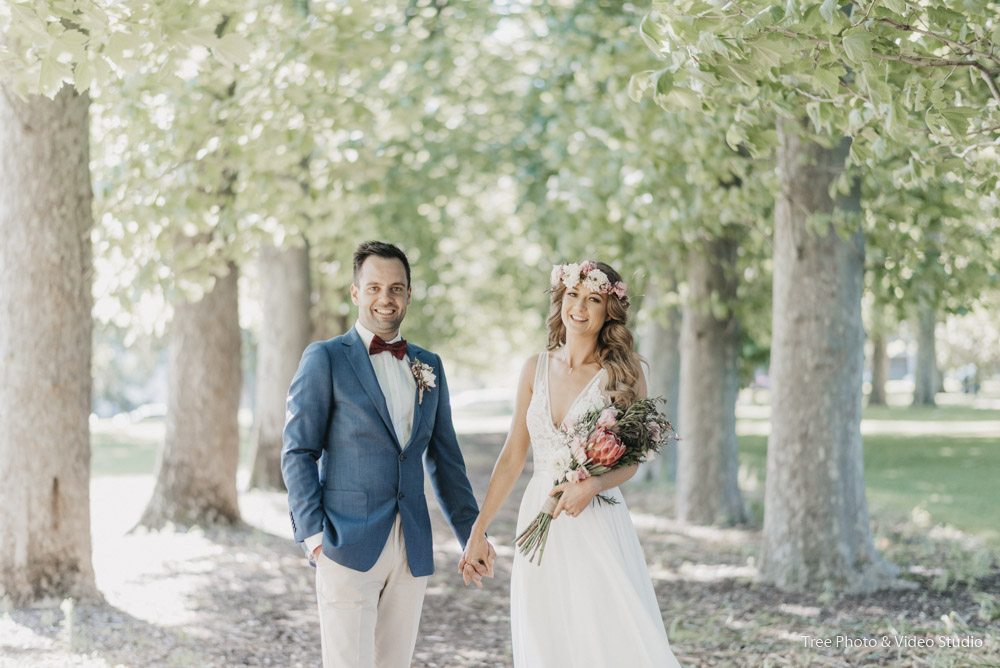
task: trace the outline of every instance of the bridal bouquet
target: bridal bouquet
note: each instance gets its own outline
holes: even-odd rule
[[[589,411],[576,423],[564,429],[566,456],[557,458],[565,464],[556,485],[565,482],[578,482],[593,476],[601,475],[616,468],[652,460],[656,453],[670,438],[676,438],[673,428],[667,419],[656,410],[656,403],[664,401],[660,398],[643,398],[621,410],[612,403]],[[517,537],[517,546],[533,562],[536,555],[540,566],[553,514],[562,493],[549,497],[532,523]],[[598,494],[598,502],[617,504],[617,499]]]

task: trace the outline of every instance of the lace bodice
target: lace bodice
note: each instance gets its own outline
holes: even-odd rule
[[[535,476],[542,475],[548,478],[556,478],[564,471],[568,461],[561,461],[571,456],[564,433],[553,424],[549,387],[549,352],[541,352],[538,358],[532,396],[526,415],[526,422],[531,443]],[[605,371],[602,367],[574,400],[562,424],[572,424],[590,410],[604,404],[608,401],[601,388],[601,381]]]

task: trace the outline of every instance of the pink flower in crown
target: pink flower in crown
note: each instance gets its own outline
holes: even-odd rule
[[[617,424],[617,419],[618,411],[613,407],[609,407],[604,409],[598,418],[597,422],[597,426],[605,429],[609,429]]]
[[[580,266],[580,274],[585,277],[588,274],[593,270],[597,268],[593,262],[589,261],[584,261]]]
[[[626,449],[616,435],[597,426],[594,433],[594,436],[587,445],[587,453],[593,463],[608,467],[613,466],[621,457],[624,453]]]
[[[566,475],[567,481],[577,483],[575,482],[580,482],[592,476],[583,465],[577,468],[570,470]]]
[[[550,286],[554,287],[558,285],[560,281],[564,278],[565,272],[564,265],[553,265],[552,271],[550,275]]]
[[[624,299],[626,295],[626,283],[622,281],[618,281],[612,288],[612,292],[620,299]]]

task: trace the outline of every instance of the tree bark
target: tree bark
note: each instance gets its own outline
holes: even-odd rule
[[[91,190],[89,168],[88,97],[66,87],[52,100],[36,95],[22,102],[4,85],[0,85],[0,352],[0,509],[0,595],[18,605],[46,597],[98,598],[91,558],[89,489],[90,472],[91,344]]]
[[[284,491],[280,462],[285,414],[285,398],[302,354],[310,339],[311,331],[310,306],[309,247],[282,249],[263,247],[258,261],[261,289],[261,305],[264,318],[258,340],[252,468],[249,487]]]
[[[760,579],[790,591],[831,587],[840,591],[869,592],[887,585],[896,572],[874,549],[865,494],[860,426],[862,397],[863,333],[861,310],[864,246],[860,223],[852,224],[845,240],[827,223],[820,234],[809,223],[810,215],[840,211],[857,216],[860,208],[860,183],[856,182],[850,194],[835,202],[829,196],[829,185],[841,174],[850,143],[846,139],[830,150],[802,140],[791,120],[779,125],[778,167],[781,180],[775,215],[772,353],[771,363],[772,397],[771,435],[768,442],[764,524]]]
[[[238,523],[240,518],[237,501],[236,476],[239,448],[238,412],[241,380],[237,284],[238,272],[232,263],[226,276],[216,278],[214,286],[199,302],[177,304],[169,335],[169,394],[165,441],[158,457],[154,492],[139,524],[156,530],[172,523],[183,527]]]
[[[723,238],[705,244],[704,249],[693,249],[687,265],[688,301],[685,307],[681,337],[680,404],[680,424],[684,426],[678,448],[677,516],[683,521],[699,524],[737,524],[747,521],[746,509],[738,485],[738,447],[735,429],[735,407],[739,384],[738,374],[739,326],[730,306],[736,298],[737,278],[735,270],[737,245],[733,240]],[[723,305],[724,314],[717,313],[712,302]]]
[[[679,345],[682,313],[676,306],[668,307],[665,314],[659,315],[663,308],[662,302],[666,294],[676,291],[676,281],[652,280],[647,287],[643,306],[651,311],[650,317],[643,325],[638,333],[640,353],[648,363],[647,394],[651,397],[663,397],[667,403],[660,408],[674,427],[678,429],[678,408],[680,381],[680,352]],[[664,478],[672,482],[676,480],[677,460],[677,447],[675,441],[670,441],[657,458],[640,469],[641,478],[645,480]]]
[[[878,332],[872,336],[871,381],[871,390],[868,401],[868,405],[873,406],[878,405],[883,406],[887,404],[886,385],[888,374],[889,363],[886,337],[884,333]]]
[[[936,339],[935,335],[936,319],[936,309],[931,305],[920,305],[917,321],[917,356],[914,380],[915,380],[913,406],[935,406],[935,396],[939,385],[938,372],[936,360]]]

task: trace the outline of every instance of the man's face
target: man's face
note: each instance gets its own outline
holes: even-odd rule
[[[376,256],[369,256],[361,266],[356,282],[350,286],[352,302],[359,307],[359,319],[361,324],[370,331],[388,341],[396,336],[410,301],[410,287],[407,283],[405,268],[402,262],[395,258],[387,258]]]

